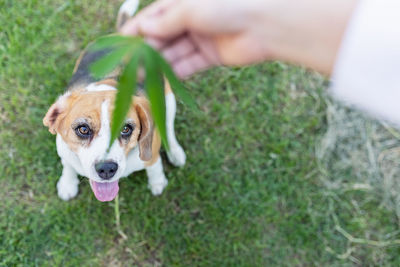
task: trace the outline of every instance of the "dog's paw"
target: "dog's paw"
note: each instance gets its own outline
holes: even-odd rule
[[[58,195],[62,200],[67,201],[75,197],[78,193],[78,185],[77,183],[73,183],[65,179],[61,178],[60,179],[57,184],[57,187]]]
[[[173,145],[175,146],[170,146],[170,150],[167,153],[168,158],[171,163],[175,166],[177,167],[181,167],[185,165],[186,159],[186,155],[183,149],[180,145]]]
[[[164,176],[155,183],[149,183],[148,187],[151,191],[154,196],[156,196],[161,195],[164,189],[168,184],[168,180],[166,179],[164,175],[162,175]]]

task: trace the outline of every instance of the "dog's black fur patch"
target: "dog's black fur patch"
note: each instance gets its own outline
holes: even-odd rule
[[[113,79],[117,81],[119,80],[119,76],[110,76],[97,78],[92,75],[90,71],[90,65],[104,56],[108,53],[112,51],[111,49],[104,49],[97,51],[85,51],[81,59],[75,72],[70,80],[66,89],[67,91],[74,88],[84,87],[94,82],[97,82],[106,79]],[[143,82],[137,82],[136,95],[144,94],[144,86]]]
[[[95,78],[95,77],[91,75],[90,69],[89,69],[91,64],[98,60],[111,51],[110,49],[103,49],[105,50],[93,51],[86,51],[82,57],[80,62],[67,87],[67,90],[75,87],[85,85],[102,80],[104,78]]]

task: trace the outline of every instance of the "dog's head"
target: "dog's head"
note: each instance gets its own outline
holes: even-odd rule
[[[152,157],[152,143],[154,129],[148,101],[145,97],[134,97],[124,124],[119,136],[112,145],[108,153],[107,151],[110,140],[110,124],[116,90],[111,90],[92,92],[83,90],[69,93],[61,97],[51,106],[43,120],[44,125],[48,127],[50,132],[62,139],[62,144],[66,146],[73,161],[78,161],[84,175],[88,177],[92,188],[97,198],[101,201],[109,201],[115,198],[118,192],[118,181],[124,173],[128,154],[138,147],[140,160],[149,161]]]

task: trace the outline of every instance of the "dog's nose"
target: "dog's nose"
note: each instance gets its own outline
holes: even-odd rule
[[[116,163],[108,161],[104,162],[100,162],[95,165],[95,169],[98,174],[101,178],[106,180],[110,179],[114,176],[118,169],[118,165]]]

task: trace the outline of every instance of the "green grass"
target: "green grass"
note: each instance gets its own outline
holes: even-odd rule
[[[336,229],[338,225],[357,238],[385,241],[399,238],[399,220],[395,213],[381,204],[380,195],[371,191],[328,189],[322,181],[323,174],[315,154],[315,149],[326,130],[326,98],[323,93],[327,85],[319,75],[279,63],[273,63],[239,69],[218,68],[197,76],[185,83],[199,103],[201,112],[196,113],[180,104],[176,122],[177,135],[188,155],[187,165],[183,169],[174,168],[165,161],[165,169],[170,182],[163,196],[153,197],[147,187],[146,175],[141,171],[120,182],[121,227],[129,239],[123,240],[116,231],[113,203],[101,203],[96,200],[86,179],[82,179],[78,197],[70,202],[63,202],[57,197],[55,185],[61,173],[61,165],[55,149],[55,139],[42,124],[42,118],[53,101],[63,92],[79,53],[89,42],[100,36],[113,31],[116,13],[121,1],[35,0],[0,0],[0,149],[0,266],[7,266],[292,266],[346,266],[353,265],[398,266],[400,262],[400,250],[398,246],[379,247],[350,241]],[[341,173],[341,181],[351,182],[356,180],[351,170]]]

